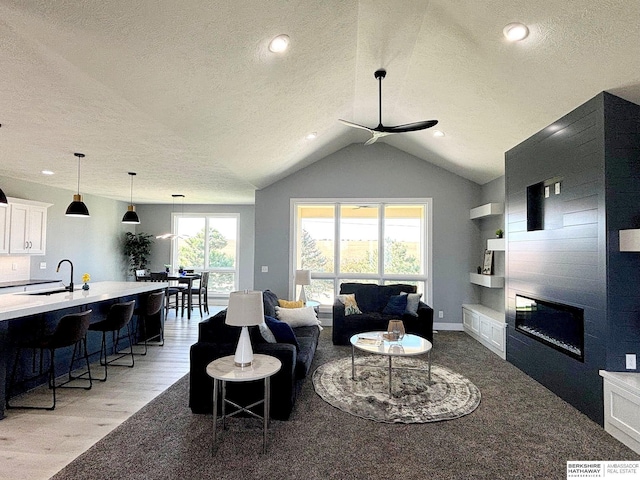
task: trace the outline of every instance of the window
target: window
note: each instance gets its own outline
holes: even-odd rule
[[[431,287],[429,282],[430,274],[430,199],[392,200],[370,199],[359,201],[352,200],[338,201],[292,199],[292,270],[307,269],[311,271],[312,278],[311,285],[305,287],[306,297],[327,304],[332,304],[342,282],[353,282],[383,284],[404,283],[416,285],[418,291],[423,293],[426,301],[430,300]]]
[[[208,289],[211,294],[227,294],[237,289],[238,279],[238,215],[226,215],[174,214],[174,232],[178,235],[172,246],[172,265],[199,271],[210,271]]]

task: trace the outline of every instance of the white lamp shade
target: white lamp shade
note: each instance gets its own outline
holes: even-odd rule
[[[310,270],[296,270],[295,275],[295,281],[294,281],[296,285],[310,285],[311,283],[311,274]]]
[[[263,296],[261,291],[235,291],[230,294],[225,323],[229,325],[238,326],[247,326],[260,325],[264,320]]]

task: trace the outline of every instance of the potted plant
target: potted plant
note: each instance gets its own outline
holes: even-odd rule
[[[123,254],[127,257],[129,265],[129,271],[134,275],[136,270],[142,269],[146,269],[148,260],[151,253],[152,235],[143,233],[136,234],[131,232],[126,232],[123,247]]]
[[[495,233],[497,238],[503,238],[504,232],[502,229],[497,229]]]

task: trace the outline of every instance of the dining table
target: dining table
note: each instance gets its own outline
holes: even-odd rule
[[[187,318],[190,319],[191,317],[192,301],[192,290],[194,281],[201,279],[201,274],[197,273],[177,274],[167,273],[166,277],[166,281],[171,282],[176,282],[179,284],[185,284],[187,293]],[[142,281],[151,281],[151,275],[145,275],[141,276],[136,276],[137,280]],[[176,314],[177,316],[177,309]]]

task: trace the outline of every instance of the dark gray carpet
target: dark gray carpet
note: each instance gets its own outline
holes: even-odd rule
[[[432,360],[468,377],[482,391],[482,403],[472,414],[454,420],[420,424],[386,424],[354,417],[324,402],[314,391],[311,379],[306,379],[290,421],[272,421],[268,454],[261,455],[261,433],[259,421],[251,419],[232,419],[215,457],[211,457],[211,416],[192,415],[187,406],[187,377],[182,379],[57,474],[53,479],[306,479],[510,479],[515,478],[566,479],[566,460],[639,460],[640,456],[610,436],[598,425],[511,365],[500,359],[462,332],[442,332],[436,335]],[[330,360],[350,355],[350,347],[336,347],[331,344],[331,328],[326,328],[322,333],[313,368]]]

